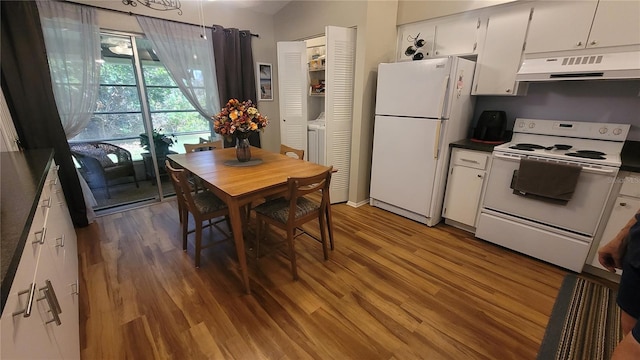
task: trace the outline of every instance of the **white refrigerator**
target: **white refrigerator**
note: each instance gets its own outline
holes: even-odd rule
[[[370,195],[370,204],[430,226],[436,225],[440,220],[449,159],[449,143],[468,137],[475,99],[470,95],[475,66],[475,62],[455,57],[448,57],[417,61],[379,64],[378,71]]]

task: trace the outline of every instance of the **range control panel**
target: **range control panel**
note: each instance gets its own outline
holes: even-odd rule
[[[586,139],[592,139],[616,141],[625,141],[631,126],[627,124],[599,123],[570,121],[550,120],[516,118],[513,130],[514,133],[522,133],[543,135],[562,136]]]

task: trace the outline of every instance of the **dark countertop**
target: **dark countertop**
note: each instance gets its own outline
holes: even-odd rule
[[[49,149],[38,149],[21,152],[0,152],[0,171],[1,175],[0,188],[0,260],[1,282],[1,312],[4,308],[29,232],[30,228],[47,175],[53,159],[53,151]]]
[[[450,143],[449,147],[454,148],[460,148],[488,152],[492,152],[494,147],[499,144],[490,144],[475,142],[468,139],[463,139]]]
[[[622,171],[640,172],[640,141],[626,141],[623,148],[621,155],[622,165],[620,169]]]

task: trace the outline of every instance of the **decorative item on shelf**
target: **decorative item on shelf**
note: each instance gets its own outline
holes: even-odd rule
[[[179,0],[122,0],[122,4],[133,6],[131,7],[136,7],[138,3],[149,8],[156,10],[162,11],[177,10],[179,15],[183,15],[183,11],[181,9],[181,4]]]
[[[155,152],[158,157],[162,156],[166,156],[167,153],[169,153],[169,149],[173,144],[177,142],[174,134],[168,135],[162,133],[162,127],[157,129],[153,129],[152,134],[153,143],[155,147]],[[146,133],[142,133],[139,135],[140,139],[140,146],[149,152],[151,144],[148,136]]]
[[[229,142],[236,138],[236,153],[238,161],[245,162],[251,160],[250,148],[248,138],[251,133],[259,131],[268,125],[268,120],[266,116],[261,115],[251,100],[241,102],[236,99],[230,99],[225,106],[219,113],[212,117],[215,132],[225,137]]]

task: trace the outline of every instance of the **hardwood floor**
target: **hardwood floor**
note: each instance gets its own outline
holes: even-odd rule
[[[535,359],[556,296],[566,271],[475,238],[468,233],[442,224],[431,228],[367,205],[356,209],[342,204],[333,206],[336,249],[330,253],[330,261],[324,261],[320,244],[303,236],[297,239],[299,281],[293,282],[284,248],[258,259],[248,256],[252,294],[244,293],[232,241],[203,251],[201,269],[194,268],[192,243],[187,254],[182,251],[176,199],[155,205],[101,217],[89,227],[78,230],[81,285],[80,289],[81,351],[83,359]],[[308,227],[317,230],[317,223]]]

